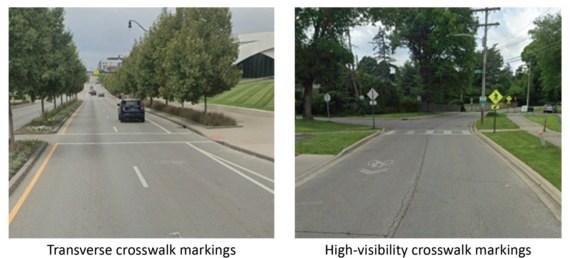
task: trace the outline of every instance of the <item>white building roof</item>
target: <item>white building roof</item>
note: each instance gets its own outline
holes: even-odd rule
[[[274,32],[260,32],[262,33],[242,34],[237,36],[239,40],[240,45],[239,50],[239,54],[238,58],[235,63],[238,63],[256,54],[261,53],[271,58],[274,58]]]

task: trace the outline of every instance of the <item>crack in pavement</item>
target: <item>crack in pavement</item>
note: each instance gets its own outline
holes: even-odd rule
[[[424,152],[421,163],[420,169],[415,178],[414,182],[409,190],[404,197],[401,204],[400,209],[394,219],[392,225],[388,228],[388,232],[386,237],[393,238],[401,222],[405,216],[408,210],[410,204],[414,196],[417,185],[418,185],[419,179],[422,173],[428,146],[430,137],[428,137],[424,148]]]

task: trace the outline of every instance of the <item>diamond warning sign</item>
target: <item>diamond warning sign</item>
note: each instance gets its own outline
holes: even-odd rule
[[[494,104],[496,104],[504,97],[497,91],[499,90],[495,90],[494,92],[489,95],[489,97]]]

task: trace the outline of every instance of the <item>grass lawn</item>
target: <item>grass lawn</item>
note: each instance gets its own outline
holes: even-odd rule
[[[299,142],[295,146],[295,152],[299,154],[337,155],[344,149],[376,132],[383,128],[376,128],[373,130],[370,126],[362,125],[343,124],[317,120],[309,121],[296,120],[295,127],[296,133],[303,133],[304,135],[311,136],[311,139]]]
[[[298,133],[321,132],[345,131],[369,130],[372,130],[371,126],[363,125],[344,124],[331,122],[327,121],[323,121],[315,120],[311,121],[295,120],[295,132]]]
[[[506,114],[504,113],[497,113],[495,129],[519,129],[519,126],[514,123],[509,119],[508,119]],[[494,121],[493,112],[489,112],[485,117],[485,121],[484,126],[481,126],[481,122],[480,118],[477,122],[476,127],[479,130],[492,130],[493,128]]]
[[[274,79],[241,79],[237,86],[228,91],[214,97],[208,99],[208,103],[249,108],[270,111],[274,111]]]
[[[377,131],[358,131],[348,132],[334,132],[312,133],[307,133],[305,135],[314,137],[309,140],[300,142],[295,145],[295,152],[299,154],[308,154],[331,155],[337,155],[344,149],[376,132]]]
[[[560,148],[547,142],[547,148],[545,151],[541,144],[540,139],[524,131],[514,131],[512,132],[485,133],[483,134],[492,140],[536,171],[552,184],[559,189],[561,189],[561,178],[562,164],[561,160],[562,154]]]
[[[524,117],[539,124],[542,126],[544,125],[544,121],[546,118],[547,122],[547,130],[553,130],[551,131],[561,132],[561,124],[558,122],[557,115],[551,115],[547,116],[526,116]]]

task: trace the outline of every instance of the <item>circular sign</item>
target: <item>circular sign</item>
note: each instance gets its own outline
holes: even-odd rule
[[[326,102],[329,102],[331,98],[329,94],[327,94],[329,93],[325,94],[324,99]]]
[[[99,73],[99,71],[98,70],[94,70],[93,74],[97,76]]]
[[[359,98],[361,101],[364,101],[364,96],[362,95],[360,95]]]

